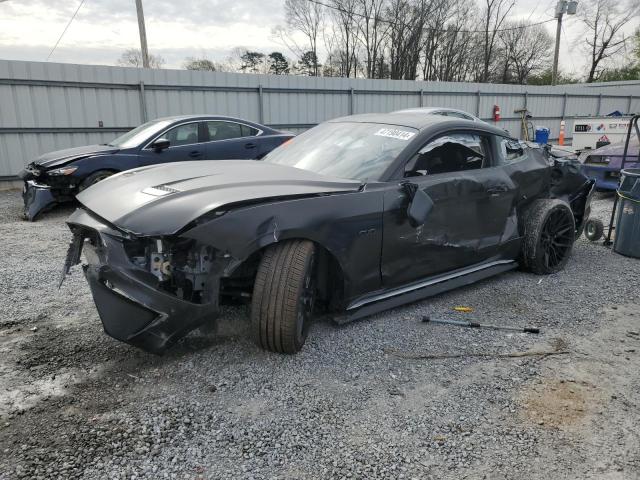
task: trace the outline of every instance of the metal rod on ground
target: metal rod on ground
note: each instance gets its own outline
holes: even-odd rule
[[[138,22],[140,38],[143,67],[149,69],[149,60],[147,44],[146,31],[143,10],[142,4],[142,0],[136,0],[136,6]]]
[[[424,316],[422,322],[426,323],[434,323],[459,326],[470,328],[482,328],[496,330],[514,331],[516,332],[537,334],[540,333],[539,328],[533,327],[514,327],[502,326],[487,324],[482,324],[477,322],[463,321],[440,319],[433,319],[429,316]]]

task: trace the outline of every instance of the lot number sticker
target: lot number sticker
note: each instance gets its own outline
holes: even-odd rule
[[[377,136],[382,136],[407,141],[412,138],[415,134],[414,132],[410,132],[397,129],[383,128],[373,134]]]

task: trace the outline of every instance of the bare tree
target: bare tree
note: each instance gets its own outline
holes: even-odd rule
[[[497,42],[497,37],[498,33],[505,21],[507,16],[515,4],[514,0],[485,0],[485,6],[483,14],[483,19],[482,48],[483,54],[482,73],[478,79],[481,83],[489,81],[491,72],[490,67],[495,59],[494,52]]]
[[[519,84],[526,84],[529,76],[540,73],[548,67],[553,40],[547,31],[540,25],[531,25],[526,22],[522,21],[513,23],[505,24],[508,29],[500,33],[501,51],[503,58],[502,82],[506,83],[512,81]]]
[[[334,24],[334,29],[335,35],[338,40],[338,45],[337,52],[340,57],[342,75],[346,77],[356,76],[358,60],[357,57],[357,48],[358,44],[357,35],[359,29],[358,25],[362,18],[357,8],[359,0],[331,0],[331,14]]]
[[[623,29],[633,18],[637,17],[640,11],[640,5],[631,1],[626,2],[614,0],[586,0],[583,6],[582,20],[586,28],[587,35],[586,42],[588,46],[590,57],[590,66],[586,82],[590,83],[597,79],[602,72],[601,63],[605,60],[618,54],[624,49],[626,38]]]
[[[188,70],[209,71],[217,71],[218,69],[217,65],[212,61],[205,57],[199,58],[192,57],[188,57],[183,64],[183,68]]]
[[[401,0],[391,0],[387,9],[387,17],[392,23],[388,38],[389,60],[391,72],[391,78],[412,80],[416,79],[423,37],[427,20],[438,7],[443,0],[419,0],[415,1]]]
[[[361,20],[358,24],[358,38],[364,50],[365,59],[364,62],[364,73],[367,78],[380,78],[378,66],[379,57],[384,54],[383,49],[383,44],[389,31],[389,24],[382,19],[382,15],[386,0],[358,0],[356,4]]]
[[[129,49],[122,53],[121,57],[117,60],[117,64],[121,66],[141,68],[143,67],[142,52],[138,49]],[[149,54],[149,67],[153,69],[160,69],[165,63],[165,59],[158,55]]]
[[[318,58],[318,41],[322,31],[324,19],[324,12],[323,8],[320,4],[311,2],[307,0],[285,0],[285,19],[288,30],[282,29],[277,29],[275,33],[281,37],[287,47],[300,59],[309,51],[313,52],[312,58]],[[303,34],[308,44],[300,46],[296,42],[294,36],[295,31]],[[313,67],[313,73],[316,77],[319,73],[319,65],[317,62]]]

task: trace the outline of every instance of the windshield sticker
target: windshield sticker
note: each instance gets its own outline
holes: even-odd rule
[[[373,134],[377,136],[382,136],[407,141],[412,138],[416,134],[413,132],[405,131],[397,129],[383,128]]]

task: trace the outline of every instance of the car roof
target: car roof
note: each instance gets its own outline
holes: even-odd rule
[[[179,121],[190,120],[223,120],[236,122],[259,127],[263,130],[274,130],[269,127],[252,121],[240,118],[222,115],[209,114],[196,114],[192,115],[178,115],[161,117],[153,119],[153,121],[159,121],[163,120],[175,122]]]
[[[470,113],[463,110],[453,108],[443,107],[413,107],[415,108],[410,108],[398,110],[390,113],[396,114],[409,113],[415,113],[430,114],[434,112],[451,112],[463,114],[473,118],[479,118],[474,115]]]
[[[491,125],[487,123],[435,115],[422,115],[414,113],[379,113],[361,114],[342,117],[328,121],[334,123],[376,123],[408,127],[423,131],[429,130],[438,131],[445,129],[465,129],[469,128],[484,131],[505,137],[506,132],[502,129]]]

